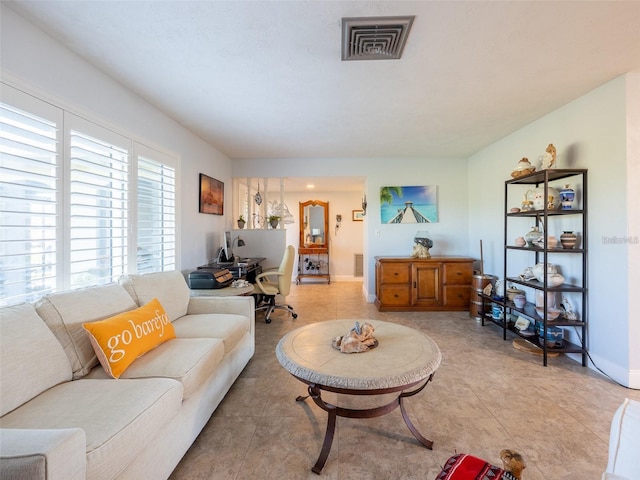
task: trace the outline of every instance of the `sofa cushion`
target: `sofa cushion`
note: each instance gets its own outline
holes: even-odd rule
[[[104,319],[128,310],[134,309],[138,307],[124,288],[116,283],[108,285],[47,295],[36,302],[35,306],[38,314],[42,317],[63,347],[71,364],[74,379],[80,378],[88,373],[98,362],[97,358],[88,336],[82,326],[83,323]]]
[[[170,320],[174,321],[182,316],[186,314],[190,295],[189,289],[183,275],[178,271],[171,271],[169,272],[160,272],[143,275],[132,275],[121,277],[120,282],[139,306],[143,305],[156,298],[161,302],[169,316]]]
[[[184,316],[173,322],[174,329],[178,338],[216,338],[221,339],[224,343],[225,352],[231,351],[240,340],[250,329],[250,319],[243,315],[231,314],[195,314]]]
[[[175,338],[173,326],[158,299],[154,300],[139,308],[125,312],[105,320],[82,324],[88,334],[92,345],[100,363],[108,374],[114,378],[119,378],[129,365],[139,357],[150,351],[162,343]]]
[[[29,303],[15,306],[3,308],[0,313],[0,417],[18,407],[42,392],[60,383],[71,380],[72,375],[71,367],[63,349],[49,329]]]
[[[103,380],[85,379],[65,383],[49,389],[22,406],[0,419],[1,428],[43,429],[82,428],[86,434],[87,456],[87,479],[101,479],[114,478],[147,446],[150,439],[179,412],[182,400],[182,387],[180,383],[170,379],[154,378],[150,379],[124,380],[107,379]]]
[[[217,368],[224,355],[224,346],[222,341],[218,339],[182,339],[176,338],[161,345],[133,362],[127,370],[122,374],[121,379],[149,378],[156,377],[171,378],[183,384],[183,400],[189,398],[197,389],[201,387]],[[109,378],[104,369],[96,367],[84,378]]]

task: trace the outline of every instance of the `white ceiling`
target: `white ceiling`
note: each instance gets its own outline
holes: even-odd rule
[[[396,157],[400,156],[463,158],[617,76],[640,68],[640,2],[634,1],[266,1],[22,1],[5,3],[73,50],[233,158]],[[404,53],[401,60],[341,62],[341,17],[416,15]]]

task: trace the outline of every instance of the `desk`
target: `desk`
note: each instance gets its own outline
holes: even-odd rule
[[[314,323],[291,331],[281,339],[276,348],[276,355],[281,365],[297,379],[308,385],[308,396],[300,396],[295,399],[302,402],[309,397],[322,409],[328,412],[327,426],[321,453],[311,471],[320,474],[331,449],[337,417],[360,418],[373,418],[389,413],[399,406],[406,425],[417,440],[428,449],[432,449],[433,442],[423,437],[410,420],[405,409],[403,399],[418,393],[430,382],[441,361],[441,353],[437,345],[431,338],[419,331],[402,325],[374,320],[367,320],[375,329],[374,336],[379,342],[377,347],[362,353],[344,354],[332,347],[331,342],[333,338],[345,334],[354,326],[355,320],[337,320]],[[387,404],[375,408],[357,409],[340,407],[326,402],[321,397],[322,391],[351,395],[381,395],[398,392],[398,396]]]
[[[252,293],[254,289],[254,285],[252,284],[246,287],[238,287],[238,288],[230,286],[228,287],[216,289],[190,289],[190,296],[194,297],[209,296],[219,297],[230,296],[240,296],[247,295]]]
[[[222,269],[228,269],[232,274],[235,279],[245,279],[251,283],[255,283],[255,277],[263,271],[260,263],[266,259],[257,257],[255,258],[241,258],[236,262],[230,262],[220,263],[212,262],[208,264],[197,267],[198,270],[202,270],[213,269],[217,270]]]

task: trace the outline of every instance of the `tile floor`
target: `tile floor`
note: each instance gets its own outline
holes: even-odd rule
[[[327,479],[394,479],[434,479],[446,459],[456,452],[466,452],[500,464],[499,450],[509,448],[522,452],[528,465],[523,475],[524,480],[598,480],[606,466],[610,418],[626,396],[640,401],[640,390],[629,390],[563,356],[549,359],[549,366],[543,368],[540,358],[514,349],[510,341],[503,341],[500,330],[494,325],[483,326],[466,312],[399,313],[381,312],[363,299],[361,282],[335,282],[331,284],[306,284],[293,287],[287,301],[295,307],[300,317],[294,320],[283,312],[272,315],[272,324],[265,324],[261,313],[256,320],[256,353],[172,475],[171,480],[213,479],[220,480],[314,479],[319,477],[310,471],[318,456],[324,436],[327,415],[308,399],[306,403],[295,402],[295,396],[306,393],[305,386],[285,371],[276,360],[274,350],[279,339],[289,331],[307,323],[339,318],[374,319],[396,322],[422,330],[437,342],[444,358],[431,384],[420,394],[408,399],[408,411],[417,428],[435,444],[431,451],[419,445],[405,426],[399,409],[385,416],[373,419],[338,418],[333,447],[320,477]],[[337,402],[353,401],[343,396]]]

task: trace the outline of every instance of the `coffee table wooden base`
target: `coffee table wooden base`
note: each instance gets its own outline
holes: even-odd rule
[[[426,380],[415,382],[405,386],[373,390],[360,390],[328,387],[309,382],[297,377],[301,381],[308,385],[308,396],[297,396],[296,401],[304,401],[311,396],[316,405],[328,413],[326,430],[321,452],[312,470],[315,474],[320,474],[325,464],[331,449],[334,436],[337,417],[354,418],[375,418],[391,412],[399,406],[406,425],[417,440],[426,448],[432,449],[433,442],[425,438],[412,423],[407,413],[403,400],[422,391],[433,378],[433,373]],[[373,408],[361,409],[355,409],[340,407],[324,401],[321,395],[322,390],[328,391],[340,394],[357,395],[382,395],[397,392],[401,392],[398,396],[385,405]],[[413,391],[405,391],[417,385],[421,385]]]

